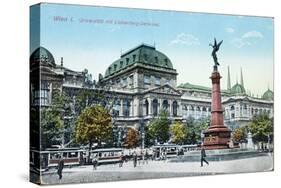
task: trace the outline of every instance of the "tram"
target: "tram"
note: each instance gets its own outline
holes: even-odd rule
[[[52,167],[56,167],[57,166],[61,156],[62,157],[63,157],[65,166],[72,166],[79,165],[83,159],[83,156],[85,156],[85,152],[83,149],[75,148],[64,148],[60,149],[56,148],[49,148],[43,151],[31,150],[30,153],[30,164],[33,169],[37,171],[45,171]]]
[[[90,154],[90,158],[93,159],[95,157],[97,159],[98,163],[98,165],[104,164],[115,163],[120,163],[122,161],[122,157],[124,153],[122,148],[104,148],[102,149],[96,149],[91,151]]]
[[[156,160],[164,160],[162,159],[177,157],[178,153],[178,151],[179,145],[171,144],[161,144],[153,146],[152,145],[153,154],[153,158]]]

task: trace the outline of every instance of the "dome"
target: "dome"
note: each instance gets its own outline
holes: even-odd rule
[[[31,55],[30,58],[30,62],[31,64],[35,64],[36,63],[37,65],[38,61],[41,65],[43,65],[55,66],[55,61],[53,56],[47,49],[43,47],[41,47],[37,48]]]
[[[121,55],[120,59],[117,60],[110,65],[107,69],[105,73],[105,77],[107,77],[113,74],[129,67],[136,63],[139,63],[145,65],[149,65],[154,67],[158,67],[163,69],[173,69],[173,66],[169,58],[164,54],[156,50],[154,46],[150,46],[145,44],[142,44],[138,46]]]
[[[269,89],[263,94],[262,99],[269,100],[273,100],[274,96],[273,91],[272,91]]]
[[[240,94],[245,94],[245,89],[243,85],[236,83],[231,89],[231,93],[233,94],[237,94],[235,95]]]

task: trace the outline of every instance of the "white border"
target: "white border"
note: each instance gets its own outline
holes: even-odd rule
[[[0,132],[0,143],[1,147],[0,162],[0,187],[34,187],[36,186],[28,182],[28,126],[29,121],[28,114],[29,99],[28,87],[29,67],[28,63],[29,55],[29,5],[37,3],[40,1],[33,0],[25,1],[2,1],[0,8],[0,38],[1,54],[0,63],[1,67],[0,76],[0,123],[1,127]],[[280,122],[280,94],[280,78],[279,74],[280,66],[280,35],[281,15],[279,6],[277,0],[174,0],[88,0],[70,0],[66,1],[60,0],[53,1],[49,0],[44,0],[46,2],[69,3],[76,4],[97,5],[153,9],[174,10],[200,12],[249,15],[260,16],[267,16],[275,18],[275,92],[275,172],[215,176],[175,178],[156,180],[130,181],[105,183],[85,184],[77,184],[74,186],[83,187],[101,187],[105,188],[131,187],[206,187],[225,187],[229,188],[234,187],[275,187],[280,176],[280,144],[280,127],[278,122]],[[62,187],[70,187],[74,185],[65,185]]]

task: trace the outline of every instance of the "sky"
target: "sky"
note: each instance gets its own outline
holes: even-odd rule
[[[215,14],[167,11],[134,9],[54,4],[42,4],[40,15],[41,23],[32,21],[32,16],[37,16],[31,10],[31,33],[38,30],[40,24],[40,45],[48,49],[53,55],[57,64],[61,63],[59,58],[64,57],[64,66],[76,71],[81,71],[86,68],[92,73],[94,79],[98,79],[98,73],[104,74],[107,68],[111,63],[119,58],[121,54],[143,43],[155,46],[157,50],[167,55],[178,73],[177,80],[178,85],[182,83],[188,83],[211,87],[210,77],[213,64],[213,60],[211,55],[212,49],[210,45],[216,36],[218,41],[224,40],[217,55],[220,65],[219,70],[222,76],[221,83],[222,90],[227,88],[227,69],[229,65],[232,85],[240,81],[240,71],[243,70],[244,85],[246,89],[256,96],[261,96],[268,88],[273,90],[274,61],[273,56],[274,49],[273,18],[265,17],[258,17],[223,15]],[[37,47],[31,37],[30,51],[33,52]]]

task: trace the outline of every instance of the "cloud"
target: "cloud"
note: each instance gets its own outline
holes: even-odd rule
[[[231,40],[231,44],[238,48],[241,48],[247,45],[248,45],[248,46],[252,44],[248,41],[244,40],[241,38],[233,38],[235,39]]]
[[[261,32],[257,31],[251,31],[244,33],[241,37],[235,38],[230,41],[231,44],[238,48],[241,48],[245,46],[249,46],[255,44],[256,44],[257,40],[261,39],[263,38],[263,34]]]
[[[190,34],[181,33],[177,35],[176,39],[173,40],[169,43],[172,44],[180,44],[192,46],[190,45],[200,45],[200,43],[199,39],[194,36]]]
[[[263,37],[262,33],[261,33],[257,31],[248,31],[250,32],[245,32],[247,33],[243,34],[242,38],[263,38]]]
[[[234,33],[236,31],[233,29],[234,28],[229,27],[225,28],[225,31],[228,33]]]

